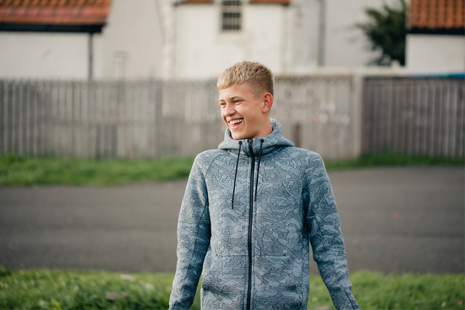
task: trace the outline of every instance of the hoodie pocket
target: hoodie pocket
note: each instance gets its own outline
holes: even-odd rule
[[[299,259],[284,255],[263,255],[255,257],[254,276],[254,281],[253,308],[262,309],[305,309],[305,300],[303,292],[306,286],[303,282],[302,271],[303,261]]]
[[[233,303],[239,302],[244,293],[246,280],[246,257],[241,255],[215,255],[213,254],[206,258],[203,270],[202,279],[202,303],[204,303],[206,298],[211,305],[216,304],[220,309],[226,305],[222,302]]]

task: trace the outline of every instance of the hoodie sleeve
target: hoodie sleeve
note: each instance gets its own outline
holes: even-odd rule
[[[310,240],[313,251],[313,257],[318,266],[319,272],[331,296],[334,306],[338,309],[360,309],[351,291],[352,285],[349,279],[347,263],[339,216],[333,192],[322,158],[314,152],[311,157],[305,173],[304,203],[307,209],[306,224],[310,232]]]
[[[181,208],[178,223],[177,233],[178,237],[177,254],[177,265],[170,298],[170,305],[169,309],[189,309],[193,302],[201,273],[205,256],[210,243],[210,219],[208,209],[208,199],[204,175],[204,171],[199,154],[195,159],[190,173]]]

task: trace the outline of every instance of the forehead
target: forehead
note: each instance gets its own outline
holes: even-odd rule
[[[219,100],[224,100],[236,97],[249,97],[254,96],[251,85],[248,83],[244,83],[240,84],[236,84],[232,85],[229,87],[219,90]]]

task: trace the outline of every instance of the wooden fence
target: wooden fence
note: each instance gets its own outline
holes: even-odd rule
[[[217,147],[222,140],[225,127],[219,115],[218,94],[215,81],[162,81],[158,80],[142,81],[62,81],[0,80],[0,154],[76,156],[86,158],[155,158],[168,155],[185,156],[194,155],[201,151]],[[357,156],[360,148],[359,135],[359,100],[357,96],[357,79],[351,76],[323,77],[325,76],[276,78],[275,101],[271,115],[282,123],[285,135],[299,146],[317,151],[324,157],[332,159],[349,159]]]
[[[457,157],[464,157],[465,123],[465,84],[464,79],[444,78],[391,78],[365,78],[363,88],[363,120],[362,149],[364,153],[374,153],[386,150],[401,153],[417,155]]]
[[[86,158],[157,158],[161,156],[192,156],[204,150],[217,147],[222,140],[225,127],[219,115],[218,94],[215,81],[165,81],[157,80],[135,81],[40,81],[0,80],[0,154],[76,156]],[[275,101],[270,115],[278,119],[283,126],[285,135],[298,146],[318,152],[326,159],[335,160],[353,159],[362,153],[373,153],[386,150],[417,155],[464,157],[465,87],[463,79],[405,78],[386,77],[362,79],[353,75],[334,76],[277,77],[275,88]]]

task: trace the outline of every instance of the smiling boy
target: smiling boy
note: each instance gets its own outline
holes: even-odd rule
[[[360,309],[351,292],[344,246],[336,203],[322,159],[317,153],[294,147],[293,143],[283,137],[281,125],[269,116],[273,101],[273,76],[270,70],[258,63],[242,62],[227,69],[218,79],[219,101],[221,116],[227,127],[224,138],[218,149],[202,152],[196,157],[189,178],[178,221],[178,260],[170,301],[170,309],[189,309],[193,301],[200,276],[202,276],[201,309],[307,309],[309,290],[309,242],[312,246],[315,260],[322,278],[337,309]]]
[[[268,114],[273,102],[273,96],[268,92],[264,93],[263,96],[256,96],[252,91],[250,84],[236,84],[226,88],[219,90],[219,102],[221,109],[221,115],[223,120],[229,128],[233,139],[237,140],[248,139],[252,139],[266,136],[272,133],[272,129],[270,119],[263,116]]]

